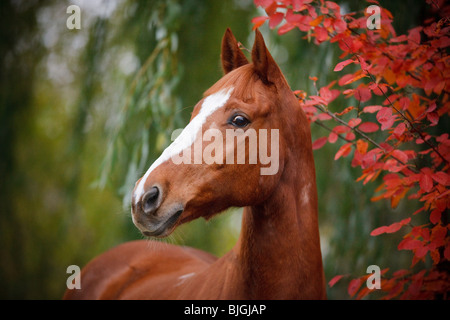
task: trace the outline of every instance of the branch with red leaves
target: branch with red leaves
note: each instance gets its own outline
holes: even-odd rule
[[[255,5],[264,8],[266,15],[253,18],[254,29],[267,22],[271,29],[278,28],[278,34],[282,35],[296,28],[305,33],[304,38],[318,45],[324,42],[333,43],[340,47],[342,61],[335,66],[334,72],[352,69],[335,81],[321,88],[313,96],[299,90],[295,92],[311,123],[317,123],[330,133],[313,141],[313,150],[321,149],[327,142],[333,144],[340,138],[346,141],[336,152],[335,159],[352,156],[351,166],[361,168],[362,174],[357,180],[365,184],[383,179],[371,201],[388,199],[394,209],[405,196],[411,201],[418,201],[420,208],[407,218],[387,226],[380,226],[371,232],[372,237],[387,233],[404,232],[403,240],[398,244],[397,250],[411,250],[412,256],[410,270],[396,270],[388,277],[388,269],[382,270],[382,289],[386,294],[385,299],[449,298],[450,286],[450,227],[448,216],[450,205],[450,141],[448,132],[437,134],[435,129],[442,120],[450,115],[450,58],[447,53],[450,46],[450,18],[445,15],[450,9],[444,0],[427,1],[435,17],[401,35],[397,35],[392,25],[394,15],[374,0],[367,0],[368,4],[378,5],[381,13],[380,29],[367,30],[367,12],[342,14],[340,6],[334,2],[319,0],[254,0]],[[348,294],[361,300],[373,291],[363,286],[366,275],[349,281]],[[357,101],[359,107],[349,106],[337,110],[333,102],[340,95]],[[427,214],[430,223],[423,225],[414,225],[415,216]],[[433,265],[429,269],[424,262],[422,271],[416,272],[417,264],[424,261],[429,256]],[[339,274],[329,282],[330,288],[344,276]],[[369,102],[377,96],[384,100],[381,104]]]

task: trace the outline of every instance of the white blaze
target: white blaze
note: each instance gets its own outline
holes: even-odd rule
[[[205,98],[200,110],[196,117],[192,119],[190,123],[186,126],[182,132],[175,140],[172,144],[167,147],[156,161],[149,168],[140,182],[135,191],[135,204],[137,204],[144,192],[144,186],[147,179],[151,172],[158,166],[184,150],[191,147],[195,140],[203,125],[206,121],[207,117],[226,104],[234,88],[229,88],[227,89],[223,89]]]

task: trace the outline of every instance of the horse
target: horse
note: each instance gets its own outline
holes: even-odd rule
[[[318,203],[310,127],[306,116],[280,69],[269,52],[260,31],[256,28],[254,44],[251,51],[251,63],[247,60],[231,30],[227,29],[222,39],[221,60],[224,76],[205,92],[203,97],[194,108],[189,124],[137,182],[133,190],[131,209],[133,222],[143,235],[150,237],[166,237],[180,225],[201,217],[208,219],[230,207],[243,207],[241,231],[235,246],[227,253],[219,258],[198,249],[145,239],[128,242],[111,249],[92,260],[81,271],[81,289],[66,290],[64,299],[316,299],[326,299],[325,280],[323,269],[318,224]],[[270,151],[273,160],[279,162],[270,169],[261,154],[254,156],[251,151]],[[202,151],[214,159],[201,159]],[[200,140],[212,141],[214,137],[214,142],[199,144]],[[259,141],[250,145],[256,135]],[[224,147],[211,148],[213,143]],[[233,133],[232,139],[227,139],[229,132]],[[237,160],[240,148],[241,162]]]

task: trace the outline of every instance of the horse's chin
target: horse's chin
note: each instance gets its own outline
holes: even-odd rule
[[[155,222],[143,224],[138,222],[134,221],[135,225],[141,232],[144,236],[151,237],[161,238],[169,236],[176,228],[179,224],[183,223],[180,217],[183,213],[183,208],[179,208],[170,213],[164,215],[168,217],[162,221]]]
[[[155,220],[146,223],[136,221],[133,216],[133,221],[135,225],[141,232],[144,236],[158,238],[163,238],[168,236],[179,226],[201,217],[208,220],[225,210],[214,210],[210,207],[199,209],[188,206],[187,209],[180,205],[176,205],[167,212],[164,213],[158,212],[156,214],[167,218],[156,221]]]

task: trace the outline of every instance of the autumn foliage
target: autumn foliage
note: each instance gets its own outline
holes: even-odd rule
[[[367,6],[376,4],[380,9],[380,29],[369,30],[366,24],[371,12],[353,12],[342,14],[339,5],[330,1],[294,0],[254,0],[255,5],[263,8],[267,14],[251,20],[255,29],[267,22],[271,29],[278,28],[278,34],[282,35],[297,28],[305,34],[304,38],[318,45],[324,42],[334,43],[342,50],[341,61],[333,68],[340,78],[310,94],[300,90],[295,91],[311,122],[316,122],[329,131],[328,135],[316,139],[313,143],[313,149],[319,149],[327,143],[335,143],[340,139],[343,143],[336,151],[335,160],[345,157],[352,157],[351,166],[361,168],[361,176],[356,180],[365,185],[370,182],[379,184],[371,201],[388,200],[394,209],[401,201],[416,201],[421,209],[409,213],[409,217],[387,226],[379,226],[370,233],[374,237],[389,233],[402,232],[403,238],[396,248],[412,252],[410,269],[398,270],[382,270],[381,288],[385,299],[420,299],[449,298],[450,286],[450,226],[448,218],[448,210],[450,206],[450,135],[436,129],[439,124],[447,120],[450,113],[450,58],[448,54],[450,43],[450,8],[445,1],[426,1],[435,16],[424,21],[423,25],[412,28],[405,34],[396,34],[392,24],[394,15],[375,1],[368,1]],[[361,299],[373,292],[364,285],[368,274],[351,280],[348,287],[349,296]],[[333,100],[342,95],[352,101],[356,101],[355,105],[334,105]],[[328,284],[332,286],[344,276],[337,275]],[[426,267],[425,259],[431,259],[432,267]],[[377,95],[382,104],[371,103]],[[424,224],[420,216],[426,216],[428,222]],[[318,78],[310,77],[316,84]]]

